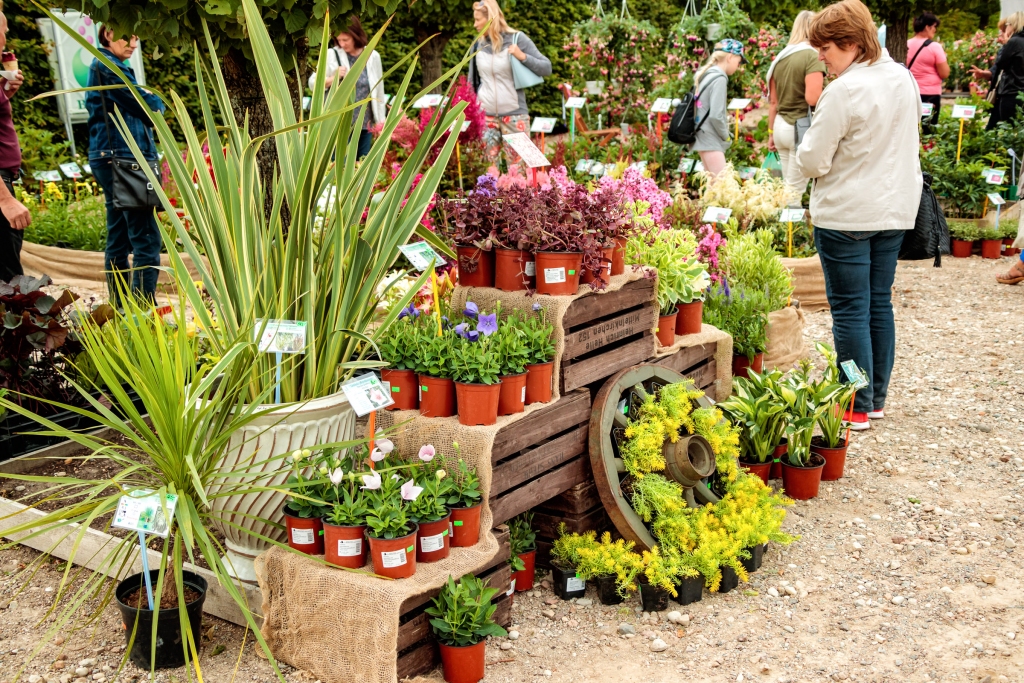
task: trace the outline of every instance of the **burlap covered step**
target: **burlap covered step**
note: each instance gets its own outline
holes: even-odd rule
[[[653,362],[670,368],[694,380],[696,387],[704,390],[707,396],[713,400],[722,400],[730,395],[732,387],[732,339],[730,335],[710,325],[704,324],[700,333],[681,336],[677,335],[672,346],[658,348]]]

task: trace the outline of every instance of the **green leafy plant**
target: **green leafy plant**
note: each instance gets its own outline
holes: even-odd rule
[[[841,388],[837,385],[832,392],[818,392],[810,377],[813,367],[809,359],[803,359],[798,369],[792,371],[774,388],[775,400],[783,402],[789,417],[786,433],[788,445],[787,457],[791,465],[805,468],[810,462],[810,446],[815,426],[823,413],[827,410],[833,397]]]
[[[733,337],[733,354],[745,356],[752,361],[757,354],[764,352],[767,347],[768,304],[764,293],[757,290],[751,290],[738,286],[730,290],[727,284],[713,290],[705,301],[703,313],[703,322],[728,333]]]
[[[525,328],[527,323],[519,311],[513,311],[501,324],[495,336],[494,347],[500,363],[500,375],[505,376],[523,374],[526,370],[526,365],[531,363],[532,353],[530,346],[530,339]]]
[[[655,394],[643,393],[643,400],[637,411],[636,419],[629,419],[624,433],[626,440],[618,446],[625,469],[636,479],[643,479],[648,473],[664,470],[666,465],[663,450],[666,441],[673,443],[677,442],[683,429],[692,434],[695,427],[691,416],[695,399],[703,395],[702,391],[696,388],[691,380],[665,385]]]
[[[367,514],[366,521],[371,536],[380,539],[394,539],[403,537],[409,534],[412,530],[411,522],[407,513],[403,506],[391,500],[387,500],[375,505]]]
[[[389,368],[399,370],[415,370],[420,362],[419,344],[421,332],[417,323],[420,312],[411,304],[405,311],[406,315],[399,314],[399,319],[379,338],[378,345],[382,361],[387,362]],[[434,337],[436,339],[436,327]]]
[[[88,196],[76,201],[69,196],[65,198],[49,197],[44,205],[40,204],[33,195],[20,191],[19,198],[32,212],[32,223],[24,229],[23,237],[26,241],[36,244],[78,250],[99,252],[104,251],[106,244],[106,211],[103,196]]]
[[[1014,239],[1017,237],[1019,228],[1018,224],[1011,221],[1003,221],[1000,226],[999,233],[1003,239]]]
[[[618,594],[624,597],[628,594],[637,590],[637,578],[644,568],[642,556],[633,550],[635,543],[621,539],[612,541],[610,532],[605,532],[598,543],[592,547],[582,546],[578,552],[579,560],[575,568],[578,577],[585,580],[614,575]]]
[[[536,534],[532,528],[533,512],[527,512],[521,514],[509,521],[511,554],[509,561],[513,571],[519,571],[525,568],[525,564],[519,556],[536,549]]]
[[[979,239],[983,241],[990,240],[999,240],[1002,238],[1000,232],[993,227],[987,227],[988,226],[979,229]]]
[[[448,486],[443,482],[447,474],[442,470],[433,470],[425,471],[419,481],[422,490],[415,500],[408,504],[409,519],[417,523],[437,521],[448,515],[449,511],[445,503]]]
[[[677,304],[702,299],[710,281],[706,267],[696,256],[697,244],[692,232],[684,229],[669,229],[654,232],[651,236],[641,234],[630,236],[626,246],[626,259],[628,263],[657,268],[657,296],[661,315],[668,315],[674,312]]]
[[[845,416],[857,391],[853,384],[844,380],[837,362],[838,356],[831,346],[822,342],[815,342],[815,349],[825,358],[826,364],[821,380],[814,384],[814,401],[827,404],[818,417],[817,422],[826,445],[831,448],[836,448],[845,444]]]
[[[364,497],[359,490],[352,492],[346,488],[342,488],[338,499],[332,506],[324,518],[328,523],[338,526],[362,526],[366,524],[366,518],[369,513]]]
[[[516,325],[523,333],[528,354],[527,364],[539,364],[552,361],[555,355],[554,332],[554,325],[545,320],[543,307],[536,302],[532,308],[532,314],[519,311],[514,312],[517,318]]]
[[[432,630],[439,641],[447,645],[458,647],[473,645],[491,636],[502,637],[507,635],[506,630],[493,621],[493,615],[497,607],[492,601],[499,589],[486,587],[481,579],[470,574],[465,576],[457,583],[449,576],[448,581],[433,602],[425,611],[431,617],[430,622]]]
[[[751,291],[764,292],[769,312],[781,309],[788,305],[793,291],[792,272],[783,265],[781,258],[774,246],[774,234],[769,230],[753,230],[730,237],[725,247],[724,268],[728,280],[732,286],[740,286]]]
[[[474,468],[469,466],[460,458],[458,462],[458,468],[452,479],[452,485],[451,494],[446,503],[449,507],[472,507],[481,502],[482,498],[479,479]],[[458,446],[454,444],[457,451]]]
[[[418,324],[413,329],[415,333],[410,351],[411,355],[409,359],[417,373],[437,378],[452,379],[454,371],[452,361],[455,344],[459,341],[452,329],[443,329],[442,334],[438,335],[436,327],[432,325]]]
[[[740,429],[740,441],[741,459],[750,462],[764,463],[770,458],[785,432],[787,417],[785,406],[775,399],[773,389],[782,378],[782,373],[776,370],[763,374],[759,374],[752,370],[748,370],[748,378],[734,378],[734,394],[717,405]]]
[[[325,497],[326,490],[330,485],[327,475],[326,467],[318,467],[316,463],[311,462],[312,451],[308,449],[300,449],[292,452],[286,459],[292,469],[287,481],[290,488],[290,495],[287,509],[289,513],[301,518],[316,519],[323,517],[327,512]]]
[[[950,220],[948,224],[950,235],[954,239],[971,242],[977,241],[980,237],[981,232],[976,223],[972,222]]]

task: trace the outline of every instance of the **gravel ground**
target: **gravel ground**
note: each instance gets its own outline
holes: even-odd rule
[[[803,538],[787,549],[773,547],[750,583],[726,595],[705,595],[701,602],[653,615],[642,615],[636,598],[616,607],[601,607],[593,594],[575,604],[558,601],[546,587],[516,596],[513,614],[515,635],[489,643],[487,683],[547,680],[558,682],[677,681],[684,678],[706,681],[974,681],[1021,681],[1024,604],[1021,569],[1024,462],[1019,444],[1024,430],[1024,393],[1021,389],[1024,287],[997,286],[992,276],[1010,263],[947,259],[939,271],[926,262],[900,265],[894,295],[898,328],[898,354],[885,419],[854,438],[844,480],[823,486],[820,498],[792,507],[785,526]],[[10,682],[40,638],[35,623],[46,617],[47,599],[60,577],[52,564],[35,575],[15,600],[8,603],[20,581],[12,572],[36,554],[23,548],[0,550],[0,682]],[[123,648],[117,614],[109,607],[96,627],[48,645],[24,673],[29,681],[111,681]],[[213,618],[206,620],[202,664],[205,681],[272,681],[269,666],[253,652],[250,637],[235,675],[243,630]],[[827,312],[808,315],[807,338],[830,341],[830,316]],[[288,681],[314,681],[304,672],[287,670]],[[159,673],[158,681],[182,680],[182,671]],[[129,667],[118,680],[140,676],[139,670]],[[439,670],[421,680],[441,681]]]

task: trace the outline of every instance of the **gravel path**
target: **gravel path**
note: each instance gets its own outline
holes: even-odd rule
[[[729,594],[709,596],[672,614],[642,615],[637,598],[610,609],[593,602],[561,603],[546,589],[516,596],[513,615],[517,638],[489,644],[487,683],[534,681],[589,683],[696,680],[721,682],[876,681],[1019,681],[1024,656],[1018,644],[1024,636],[1024,572],[1021,568],[1024,465],[1024,396],[1019,375],[1024,374],[1024,287],[997,286],[992,277],[1010,263],[975,259],[948,259],[939,271],[926,262],[900,265],[894,297],[898,327],[898,355],[885,420],[854,439],[844,480],[823,486],[821,498],[792,507],[786,529],[803,537],[788,549],[772,548],[750,583]],[[19,581],[10,573],[35,554],[21,547],[0,551],[0,682],[9,682],[39,637],[32,624],[45,616],[48,596],[60,577],[52,566],[38,573],[14,602],[7,603]],[[59,646],[52,644],[25,670],[31,681],[76,681],[74,668],[92,680],[109,680],[123,647],[117,616],[109,608],[92,636],[77,634]],[[243,630],[209,618],[202,662],[206,681],[231,682]],[[252,652],[250,637],[235,681],[272,681],[269,666]],[[827,312],[808,315],[807,338],[830,341],[830,317]],[[314,681],[302,672],[288,670],[289,681]],[[442,680],[438,671],[422,680]]]

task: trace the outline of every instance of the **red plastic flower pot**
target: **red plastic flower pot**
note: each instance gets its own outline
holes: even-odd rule
[[[324,521],[323,525],[324,533],[324,552],[326,562],[337,566],[356,569],[365,566],[368,554],[368,546],[366,538],[366,526],[337,526]]]
[[[416,373],[411,370],[401,370],[385,368],[382,372],[382,380],[389,383],[391,388],[391,395],[395,403],[387,408],[387,410],[413,410],[419,408],[419,396],[418,379]]]
[[[763,361],[764,353],[757,353],[752,362],[746,355],[734,355],[732,363],[732,373],[734,377],[748,378],[747,369],[753,369],[756,373],[761,373],[763,369]]]
[[[614,248],[602,249],[602,259],[599,272],[595,274],[593,271],[585,270],[581,273],[581,283],[586,284],[590,284],[599,281],[605,286],[609,285],[613,263],[614,253]]]
[[[849,444],[848,440],[844,441],[842,446],[834,448],[828,447],[820,436],[816,436],[812,441],[811,452],[820,455],[826,461],[821,476],[821,481],[835,481],[843,478],[845,461]]]
[[[622,237],[614,239],[616,245],[613,250],[612,256],[611,276],[624,274],[625,270],[625,248],[627,239]]]
[[[552,400],[553,361],[539,364],[527,365],[526,394],[525,401],[527,405],[535,403],[546,403]]]
[[[668,347],[673,345],[675,340],[675,332],[677,312],[672,314],[659,316],[658,329],[657,327],[656,334],[659,345],[663,347]]]
[[[786,495],[797,500],[808,500],[818,496],[822,472],[825,465],[824,458],[817,454],[811,454],[810,465],[806,467],[793,466],[786,462],[782,462],[782,477],[783,485]]]
[[[575,295],[579,288],[582,253],[574,252],[539,252],[535,256],[537,277],[536,288],[537,294],[558,295]]]
[[[438,378],[418,374],[419,388],[419,404],[420,414],[425,417],[449,417],[456,414],[456,402],[457,396],[454,382],[450,379]]]
[[[320,518],[306,518],[295,516],[289,512],[287,504],[284,505],[283,510],[286,525],[288,546],[296,550],[311,555],[320,555],[324,553],[323,526]]]
[[[495,278],[495,251],[485,251],[473,245],[456,247],[458,262],[458,283],[463,286],[482,287],[493,287]]]
[[[533,263],[532,255],[522,250],[502,249],[497,249],[495,253],[495,287],[504,291],[518,291],[530,289],[532,279],[529,275],[527,265]]]
[[[490,384],[484,384],[456,382],[456,387],[459,423],[467,426],[484,425],[491,425],[496,424],[501,387],[500,383]]]
[[[477,683],[485,676],[485,640],[473,645],[465,646],[453,646],[440,643],[440,651],[442,663],[444,680],[448,683]]]
[[[471,547],[476,545],[479,540],[482,503],[471,507],[451,509],[451,547]]]
[[[987,259],[998,259],[1001,257],[1002,249],[1002,239],[986,239],[981,241],[981,257]]]
[[[678,313],[676,321],[675,334],[680,335],[697,334],[702,331],[703,300],[697,300],[687,303],[677,304],[677,309]]]
[[[417,536],[416,557],[417,561],[426,563],[438,561],[448,557],[450,550],[451,533],[450,520],[451,516],[450,512],[444,518],[431,522],[420,522]]]
[[[763,463],[750,463],[740,460],[740,465],[742,469],[755,476],[758,476],[767,486],[769,479],[769,475],[774,461],[770,460]]]
[[[525,372],[517,375],[505,376],[500,378],[501,386],[499,395],[498,414],[500,416],[523,412],[525,407],[526,393],[527,373]]]
[[[784,438],[781,443],[776,446],[772,455],[773,463],[769,475],[769,479],[780,479],[782,475],[781,461],[785,458],[788,451],[788,444]]]
[[[374,573],[394,579],[407,578],[413,575],[416,570],[416,547],[417,525],[413,525],[413,531],[403,537],[394,539],[377,539],[370,535],[369,540],[370,551]]]
[[[973,242],[964,240],[953,239],[951,242],[951,252],[953,257],[960,258],[969,258],[972,254],[973,246]]]
[[[513,573],[513,579],[515,583],[515,592],[522,592],[532,590],[535,578],[535,570],[536,550],[532,550],[521,554],[517,557],[524,563],[524,568]]]

